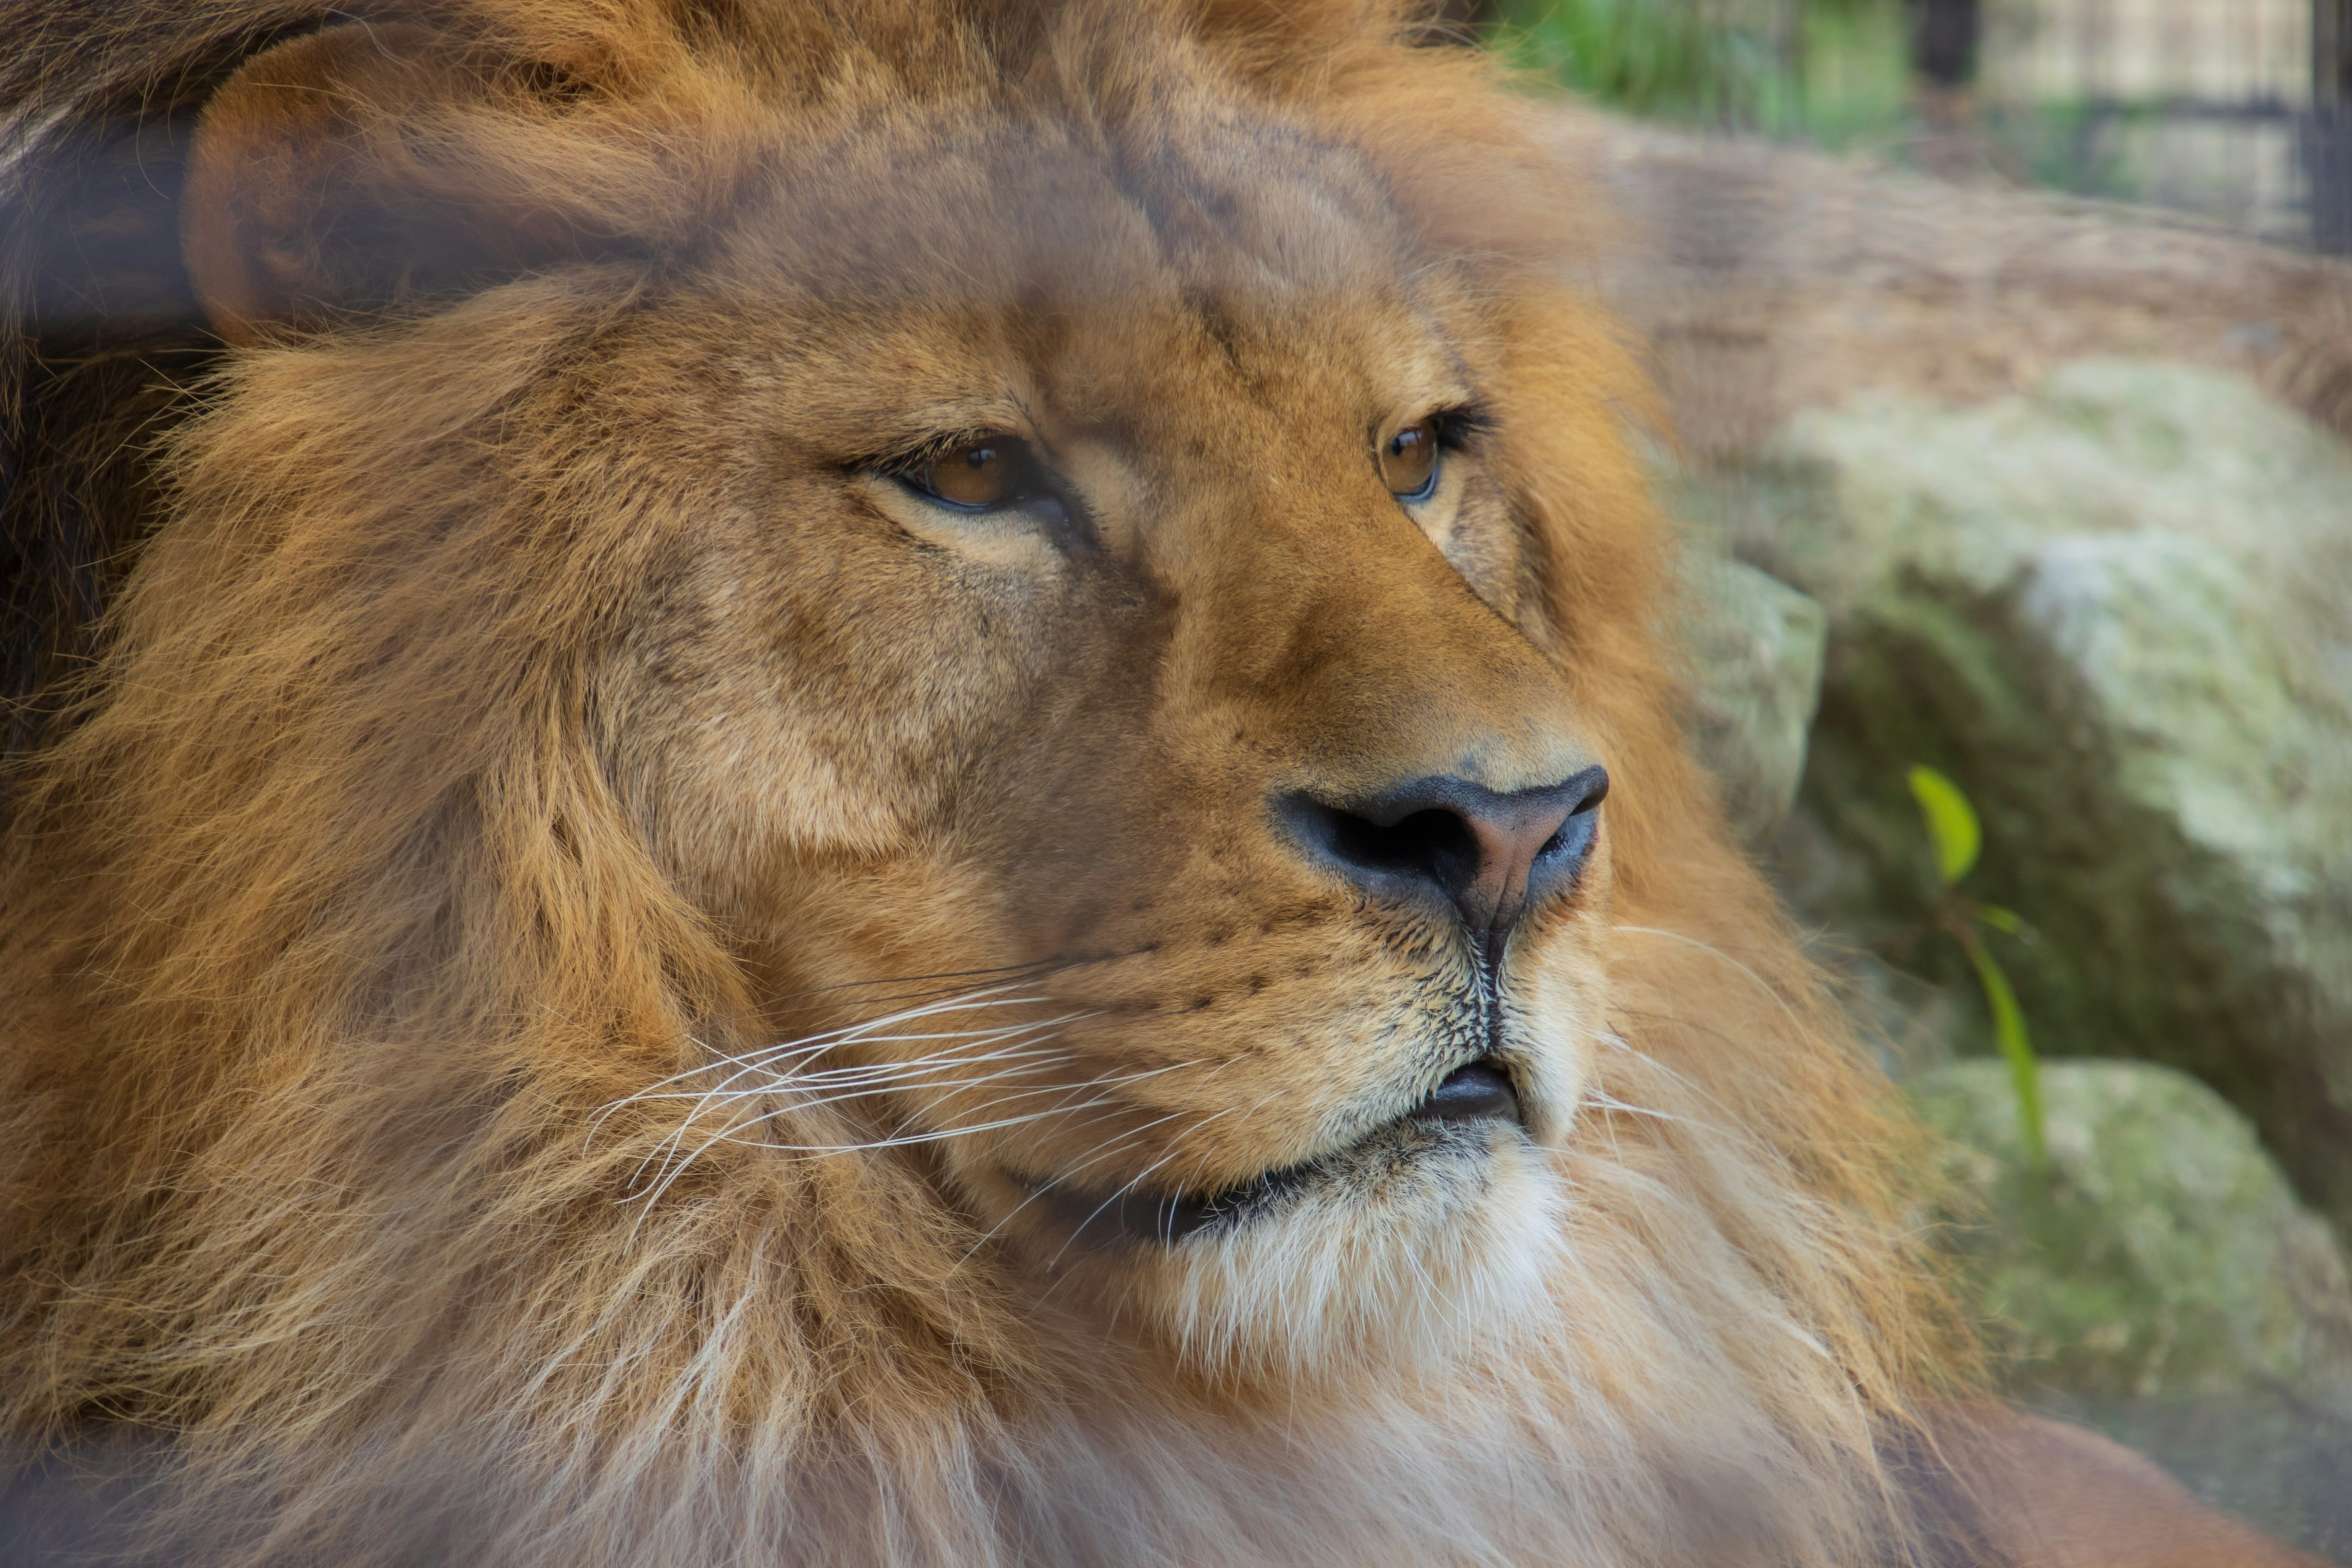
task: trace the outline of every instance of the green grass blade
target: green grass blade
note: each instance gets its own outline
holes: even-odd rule
[[[1992,1016],[1997,1044],[2009,1063],[2019,1108],[2020,1124],[2034,1170],[2047,1168],[2047,1147],[2037,1058],[2021,1008],[2004,971],[1979,936],[1969,931],[1960,939],[1977,973]]]
[[[1927,766],[1915,764],[1907,771],[1909,788],[1919,806],[1937,854],[1939,876],[1945,887],[1955,885],[1976,863],[1981,845],[1980,828],[1976,814],[1963,793],[1948,777]]]
[[[2013,936],[2032,941],[2032,930],[2019,914],[2006,907],[1971,902],[1967,905],[1968,912],[1982,923]]]

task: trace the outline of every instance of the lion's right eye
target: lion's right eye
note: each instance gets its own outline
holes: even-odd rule
[[[961,438],[915,459],[880,466],[877,475],[903,487],[934,508],[971,517],[984,529],[1016,521],[1040,529],[1065,549],[1084,551],[1097,547],[1091,522],[1073,490],[1046,467],[1027,441],[1013,436],[984,435]]]
[[[1424,500],[1433,489],[1440,452],[1441,436],[1436,419],[1426,418],[1396,432],[1381,445],[1378,455],[1380,470],[1391,493],[1407,502]]]
[[[929,497],[959,507],[990,510],[1021,499],[1032,489],[1026,445],[1016,438],[990,437],[964,442],[907,471],[903,477],[908,483]]]

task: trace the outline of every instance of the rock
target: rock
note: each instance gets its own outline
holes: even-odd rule
[[[1955,1189],[1946,1232],[1965,1298],[1985,1323],[2006,1394],[2049,1414],[2096,1428],[2158,1460],[2195,1494],[2271,1534],[2340,1561],[2352,1557],[2352,1297],[2343,1252],[2327,1226],[2300,1205],[2245,1120],[2195,1079],[2150,1063],[2074,1059],[2042,1064],[2051,1165],[2045,1177],[2028,1167],[2006,1064],[1979,1059],[1934,1069],[1908,1086],[1915,1102],[1948,1139],[1947,1170]]]
[[[1743,556],[1820,600],[1831,625],[1823,694],[1798,813],[1779,840],[1793,902],[1965,996],[1974,986],[1954,943],[1916,925],[1936,889],[1927,847],[1903,778],[1913,762],[1939,767],[1972,796],[1984,824],[1984,855],[1963,891],[2022,913],[2039,940],[1993,939],[2036,1031],[2085,1053],[2155,1054],[2211,1083],[2251,1115],[2302,1190],[2352,1235],[2352,449],[2230,376],[2175,365],[2085,360],[2061,368],[2031,394],[1958,412],[1886,395],[1797,416],[1738,486],[1712,499]]]
[[[2150,1062],[2047,1059],[2041,1068],[2050,1163],[2045,1176],[2030,1169],[2007,1064],[1982,1058],[1955,1062],[1915,1079],[1907,1090],[1927,1119],[1948,1139],[1947,1171],[1961,1196],[1951,1244],[2011,1386],[2140,1398],[2224,1394],[2283,1385],[2341,1405],[2352,1418],[2352,1282],[2334,1232],[2302,1205],[2245,1119],[2196,1079]]]
[[[1693,549],[1683,560],[1693,745],[1719,783],[1727,815],[1744,841],[1758,848],[1769,843],[1790,813],[1803,770],[1808,735],[1818,705],[1828,625],[1819,604],[1754,568],[1721,555]]]

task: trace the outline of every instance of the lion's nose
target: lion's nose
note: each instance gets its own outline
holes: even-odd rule
[[[1528,911],[1573,883],[1589,858],[1597,834],[1598,808],[1609,787],[1606,771],[1595,764],[1553,784],[1501,794],[1456,776],[1420,779],[1369,800],[1338,805],[1306,795],[1290,795],[1277,807],[1294,835],[1311,851],[1372,894],[1392,902],[1440,897],[1453,906],[1475,939],[1491,947]]]

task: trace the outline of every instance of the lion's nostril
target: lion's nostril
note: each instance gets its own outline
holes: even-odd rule
[[[1385,826],[1360,816],[1335,808],[1319,807],[1328,815],[1328,847],[1336,858],[1361,869],[1445,881],[1474,873],[1478,853],[1476,838],[1459,816],[1443,810],[1422,810]]]
[[[1451,776],[1417,780],[1365,801],[1340,805],[1301,793],[1276,802],[1277,814],[1300,843],[1367,890],[1391,900],[1442,897],[1482,942],[1493,942],[1545,897],[1572,884],[1587,859],[1597,833],[1596,809],[1608,790],[1607,773],[1595,765],[1553,785],[1504,794]]]

